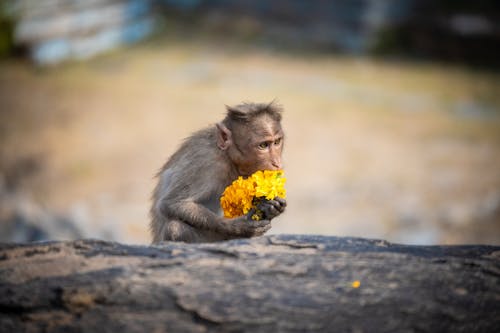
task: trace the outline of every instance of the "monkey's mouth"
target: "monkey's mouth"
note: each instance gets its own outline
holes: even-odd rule
[[[250,172],[246,170],[238,170],[239,175],[244,178],[246,178],[250,177],[253,173],[257,171],[256,169],[254,172]]]

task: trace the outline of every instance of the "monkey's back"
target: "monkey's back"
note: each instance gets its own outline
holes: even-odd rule
[[[217,136],[217,132],[215,126],[211,126],[198,131],[186,138],[177,151],[170,157],[162,168],[159,175],[161,177],[166,171],[171,173],[173,178],[170,182],[177,188],[182,187],[186,189],[190,189],[194,187],[198,193],[213,190],[211,184],[223,184],[216,187],[221,193],[227,185],[237,178],[237,172],[228,166],[227,156],[216,146]],[[218,182],[210,181],[215,179],[219,180]],[[188,190],[182,192],[187,193],[192,192]]]
[[[224,190],[237,176],[236,171],[228,167],[227,157],[219,149],[216,144],[217,136],[215,125],[198,131],[189,136],[166,162],[157,175],[158,181],[153,193],[152,200],[153,201],[150,213],[152,218],[152,229],[158,228],[154,224],[163,223],[164,217],[161,213],[160,208],[162,201],[174,203],[184,200],[192,200],[203,205],[215,213],[219,213],[220,206],[218,199]]]

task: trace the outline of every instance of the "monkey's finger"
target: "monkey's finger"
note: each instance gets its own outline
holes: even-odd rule
[[[277,201],[283,206],[286,206],[286,200],[282,198],[278,197],[277,197],[273,199]]]
[[[260,210],[264,210],[268,208],[269,207],[274,207],[278,208],[280,205],[277,201],[271,200],[264,200],[258,204],[257,207]]]
[[[267,206],[273,206],[277,208],[282,205],[277,201],[275,200],[264,200],[264,201],[260,203],[260,205]]]
[[[270,219],[279,215],[284,212],[285,208],[285,207],[281,205],[278,201],[274,200],[267,200],[263,202],[257,207],[266,215],[264,216],[268,217]]]
[[[272,205],[275,209],[281,213],[284,212],[286,205],[286,201],[285,201],[282,199],[277,197],[273,200],[269,200],[264,203],[267,204]]]
[[[266,219],[270,219],[269,220],[279,215],[280,213],[279,209],[278,211],[274,206],[266,206],[268,207],[264,207],[262,210]]]
[[[284,209],[287,205],[287,203],[285,199],[279,197],[275,197],[274,200],[280,203],[280,204]]]
[[[276,198],[273,200],[265,200],[261,202],[258,207],[260,211],[264,211],[268,210],[270,206],[274,207],[279,213],[274,215],[276,216],[280,213],[283,213],[286,207],[286,201],[280,198]]]

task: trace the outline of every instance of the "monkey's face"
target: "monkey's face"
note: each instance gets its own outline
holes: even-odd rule
[[[268,117],[261,117],[251,123],[236,127],[233,131],[233,144],[229,151],[230,155],[237,168],[240,175],[244,176],[248,176],[259,170],[278,170],[282,169],[282,161],[281,157],[284,143],[284,134],[282,129],[280,123]]]

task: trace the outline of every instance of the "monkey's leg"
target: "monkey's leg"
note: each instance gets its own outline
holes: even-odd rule
[[[201,242],[202,240],[198,234],[198,232],[192,227],[181,221],[175,220],[169,220],[165,222],[160,230],[162,240],[169,241],[182,241],[191,243],[194,242]]]

